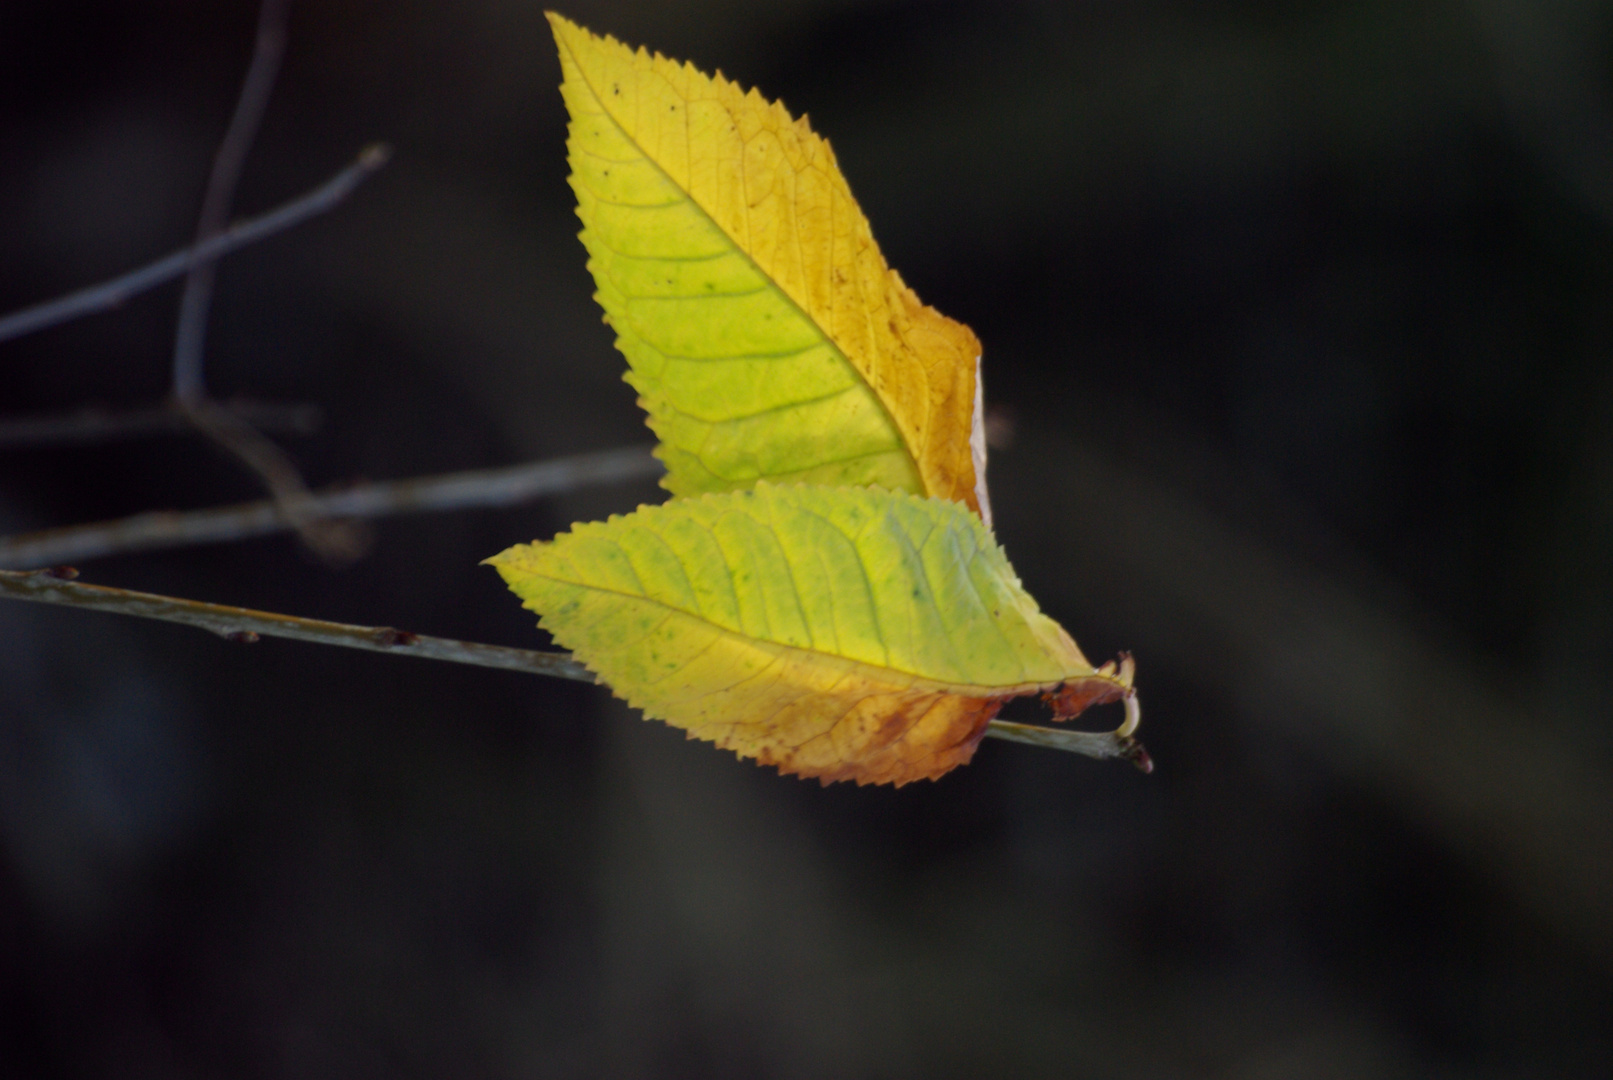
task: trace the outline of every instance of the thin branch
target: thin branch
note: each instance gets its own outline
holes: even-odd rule
[[[304,507],[311,517],[348,519],[516,505],[586,487],[659,475],[663,466],[642,446],[496,468],[353,486],[340,490],[310,495]],[[78,562],[114,554],[238,540],[289,530],[292,526],[278,503],[267,500],[196,511],[144,513],[113,521],[52,529],[0,539],[0,566],[23,569]]]
[[[345,523],[316,520],[304,509],[311,495],[296,466],[281,448],[252,425],[212,402],[206,392],[203,371],[204,345],[216,277],[216,260],[196,261],[188,271],[180,302],[172,369],[172,397],[199,431],[257,475],[308,547],[330,563],[346,563],[358,558],[368,546],[368,534]],[[262,0],[253,55],[233,116],[216,153],[197,226],[198,245],[223,230],[246,159],[262,121],[285,50],[289,0]]]
[[[251,643],[262,637],[274,637],[493,668],[518,671],[591,683],[598,682],[592,673],[566,653],[534,651],[418,635],[388,627],[369,627],[296,617],[76,582],[77,570],[65,568],[27,572],[0,571],[0,597],[49,603],[172,622],[208,630],[232,642]],[[1131,760],[1146,772],[1153,767],[1141,745],[1116,733],[1067,732],[1010,722],[992,721],[986,735],[1106,759]]]
[[[232,119],[216,152],[197,227],[196,241],[199,245],[225,229],[238,182],[268,104],[285,50],[289,0],[263,0],[260,10],[253,59],[246,74]],[[214,289],[216,260],[195,261],[189,269],[181,298],[173,361],[172,391],[176,399],[188,405],[202,401],[205,396],[202,361],[209,312]]]
[[[31,572],[0,571],[0,596],[63,605],[172,622],[204,629],[235,642],[250,643],[266,636],[524,672],[593,683],[593,674],[564,653],[526,650],[417,635],[387,627],[369,627],[296,617],[76,582],[76,570],[66,568]]]
[[[135,296],[181,276],[200,263],[209,262],[256,243],[333,209],[369,176],[381,168],[390,157],[390,149],[381,143],[366,147],[351,164],[319,187],[265,214],[241,222],[203,242],[108,281],[0,317],[0,343],[95,313],[113,309]]]
[[[283,450],[249,423],[204,396],[190,400],[175,398],[196,429],[247,467],[263,481],[284,520],[317,555],[333,564],[340,565],[352,562],[361,556],[370,544],[368,534],[349,523],[322,518],[310,509],[313,497],[294,464]]]
[[[92,444],[158,435],[194,432],[193,421],[171,402],[137,409],[112,409],[101,406],[89,406],[66,413],[0,419],[0,449],[19,447]],[[259,429],[303,436],[313,435],[321,422],[322,410],[315,404],[268,402],[236,398],[220,405]]]

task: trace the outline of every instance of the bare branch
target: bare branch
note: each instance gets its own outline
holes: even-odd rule
[[[245,77],[232,119],[216,152],[197,227],[196,241],[198,245],[224,230],[243,167],[262,120],[284,54],[289,0],[263,0],[260,10],[253,58]],[[215,280],[216,260],[194,261],[188,272],[180,304],[173,362],[172,392],[177,400],[190,406],[206,397],[202,365],[207,324]]]
[[[193,265],[214,260],[260,241],[333,209],[370,175],[382,167],[390,157],[390,149],[380,143],[364,148],[355,162],[317,188],[261,216],[243,221],[195,246],[174,253],[115,279],[0,317],[0,343],[87,315],[115,308],[133,297],[187,273]]]
[[[113,409],[102,406],[89,406],[66,413],[0,419],[0,449],[31,446],[88,444],[194,431],[193,421],[171,402],[138,409]],[[267,402],[235,398],[220,406],[261,430],[308,436],[318,430],[323,411],[315,404]]]
[[[197,429],[251,470],[263,481],[283,518],[313,551],[328,562],[339,565],[354,561],[364,553],[369,543],[368,534],[349,523],[322,518],[308,509],[313,497],[295,466],[283,450],[249,423],[204,396],[188,400],[176,397],[179,406]]]
[[[371,627],[309,619],[76,582],[77,571],[65,566],[54,570],[0,572],[0,597],[48,603],[172,622],[208,630],[232,642],[251,643],[266,636],[485,667],[512,670],[591,683],[597,682],[592,672],[563,652],[543,652],[419,635],[389,627]],[[1103,759],[1125,758],[1148,772],[1152,767],[1140,744],[1117,733],[1070,732],[993,720],[986,735]]]
[[[265,636],[519,671],[593,683],[593,675],[564,653],[533,651],[417,635],[387,627],[369,627],[296,617],[76,582],[76,571],[66,569],[29,572],[0,571],[0,596],[49,603],[172,622],[208,630],[228,640],[249,643]]]
[[[368,535],[342,522],[319,521],[304,510],[310,494],[297,468],[281,448],[246,421],[208,400],[203,374],[204,343],[216,276],[216,260],[199,260],[190,266],[181,298],[173,358],[172,396],[196,428],[261,478],[282,513],[311,549],[332,564],[356,560],[368,545]],[[290,0],[262,0],[253,55],[232,119],[216,153],[197,226],[198,245],[223,230],[245,162],[265,112],[284,53]]]
[[[662,467],[643,446],[504,467],[361,485],[309,496],[303,507],[312,518],[375,518],[391,515],[516,505],[586,487],[659,475]],[[52,529],[0,539],[0,566],[23,569],[78,562],[114,554],[238,540],[285,531],[293,527],[278,504],[267,500],[189,512],[151,512],[113,521]]]

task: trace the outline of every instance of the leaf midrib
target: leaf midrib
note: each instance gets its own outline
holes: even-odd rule
[[[799,646],[752,636],[721,625],[704,616],[643,594],[626,592],[615,588],[577,581],[536,570],[527,570],[531,575],[564,585],[616,596],[654,606],[672,615],[679,615],[707,625],[716,633],[764,648],[786,650],[823,657],[836,663],[853,665],[875,672],[888,673],[915,680],[915,688],[961,694],[967,697],[1019,696],[1055,688],[1068,679],[996,685],[951,682],[892,666],[884,666],[812,647]],[[1069,678],[1083,677],[1072,674]]]
[[[625,139],[638,150],[640,156],[676,190],[722,235],[727,238],[737,252],[777,294],[815,328],[824,340],[848,366],[875,402],[897,435],[899,444],[911,464],[925,495],[931,496],[922,467],[890,408],[878,391],[828,332],[767,272],[759,265],[748,250],[733,236],[645,150],[609,109],[598,89],[589,79],[583,65],[567,40],[562,39],[561,44],[566,50],[580,78],[587,87],[602,115],[608,118]],[[684,114],[687,125],[689,99],[678,93],[685,106]]]

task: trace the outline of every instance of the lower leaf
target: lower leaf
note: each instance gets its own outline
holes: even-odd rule
[[[958,503],[875,489],[761,485],[751,489],[679,500],[577,527],[550,542],[516,546],[489,560],[556,639],[630,704],[702,738],[790,773],[830,780],[899,784],[940,775],[969,760],[987,725],[1006,700],[1031,694],[1052,695],[1059,718],[1129,692],[1130,668],[1095,670],[1063,630],[1039,611],[979,518]]]

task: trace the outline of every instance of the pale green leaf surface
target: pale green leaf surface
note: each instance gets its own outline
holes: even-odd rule
[[[923,306],[884,262],[825,142],[779,107],[722,80],[595,36],[552,15],[565,78],[562,90],[569,112],[571,177],[598,293],[669,469],[663,484],[678,495],[748,487],[760,479],[855,486],[874,485],[961,501],[979,511],[984,492],[971,443],[979,345],[970,330]]]
[[[1116,692],[1123,688],[1106,674],[1094,671],[1064,631],[1037,609],[983,523],[962,504],[876,490],[762,483],[749,490],[680,499],[601,522],[581,524],[550,542],[517,546],[490,560],[556,638],[630,702],[701,737],[808,775],[902,782],[942,772],[966,758],[979,734],[1004,699],[1094,681]]]
[[[546,544],[520,546],[494,560],[503,573],[518,564],[545,584],[511,583],[519,594],[542,591],[542,612],[595,593],[612,598],[602,611],[603,643],[630,644],[616,632],[622,611],[666,610],[695,616],[722,630],[760,640],[829,654],[923,678],[986,689],[1056,682],[1087,672],[1061,629],[1038,610],[992,537],[972,514],[951,503],[874,490],[763,484],[741,493],[676,500],[602,522],[580,524]]]
[[[762,477],[922,491],[917,469],[891,419],[843,354],[688,197],[651,163],[595,156],[633,153],[615,126],[601,123],[597,131],[575,121],[572,142],[573,179],[597,293],[631,368],[626,379],[640,394],[668,470],[667,486],[677,495],[746,487]]]

